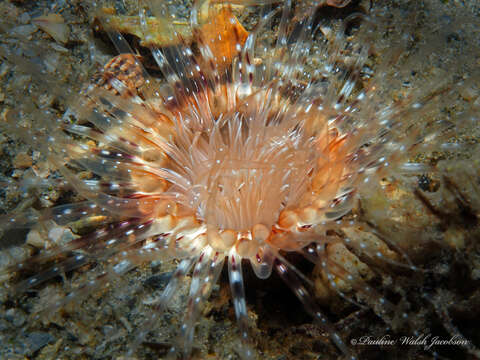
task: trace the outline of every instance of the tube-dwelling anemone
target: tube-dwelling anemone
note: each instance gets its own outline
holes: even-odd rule
[[[369,37],[376,27],[364,16],[354,15],[345,20],[345,28],[352,22],[361,23],[353,42],[342,29],[335,34],[320,31],[321,25],[313,15],[296,14],[297,24],[289,24],[294,14],[289,2],[262,17],[254,32],[246,33],[228,7],[198,1],[192,10],[191,23],[194,44],[181,40],[180,45],[161,48],[151,46],[152,54],[165,80],[162,84],[149,77],[136,56],[123,54],[107,66],[100,83],[88,87],[81,101],[70,108],[58,128],[51,129],[47,144],[49,158],[59,169],[66,181],[86,200],[45,210],[38,218],[64,225],[85,217],[106,216],[114,220],[111,225],[75,239],[59,247],[44,251],[7,269],[14,272],[28,266],[44,264],[51,266],[16,284],[15,291],[20,292],[91,262],[105,262],[107,268],[92,281],[71,292],[64,300],[52,304],[53,309],[92,291],[146,262],[169,257],[181,260],[149,319],[137,336],[132,352],[168,305],[186,275],[192,273],[187,309],[179,340],[171,349],[187,359],[192,350],[195,325],[226,261],[235,311],[243,344],[240,353],[243,358],[253,358],[255,353],[248,341],[248,319],[241,262],[250,264],[259,278],[268,279],[274,269],[293,291],[318,324],[327,331],[343,353],[352,354],[318,308],[304,283],[304,276],[284,257],[287,252],[298,252],[321,267],[333,289],[343,280],[376,303],[386,313],[392,306],[348,266],[327,256],[326,246],[340,241],[328,231],[352,226],[352,222],[341,220],[353,207],[358,194],[387,175],[408,176],[428,170],[427,166],[407,161],[418,151],[427,149],[446,133],[444,123],[423,125],[418,120],[440,92],[409,96],[390,105],[381,99],[383,77],[395,59],[395,52],[383,60],[379,77],[363,71],[373,51]],[[386,246],[352,242],[347,245],[352,252],[359,249],[371,257],[397,261],[403,257]],[[140,19],[146,39],[154,32],[148,19],[151,14],[163,19],[169,14],[165,5],[153,3],[140,9]],[[126,41],[114,33],[112,39],[122,53],[129,47]],[[175,29],[166,25],[162,30],[174,39],[178,39]],[[125,76],[107,76],[111,68],[120,69]],[[79,175],[80,168],[95,175],[89,179]],[[273,41],[264,37],[272,28],[276,29]],[[17,215],[10,222],[30,222]],[[61,253],[64,259],[51,264]],[[75,124],[69,122],[70,117],[81,121]]]

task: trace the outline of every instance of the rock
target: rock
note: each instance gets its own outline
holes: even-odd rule
[[[16,169],[23,169],[27,168],[31,166],[33,162],[31,156],[24,152],[19,152],[15,157],[13,161],[13,164]]]
[[[65,24],[63,17],[58,14],[52,13],[47,15],[38,17],[32,20],[32,23],[45,32],[51,36],[56,41],[62,43],[68,42],[70,30],[67,24]]]
[[[26,340],[25,338],[26,346],[26,351],[28,354],[32,354],[45,346],[49,343],[55,341],[54,337],[50,334],[45,332],[41,332],[37,331],[39,332],[32,332],[26,335]]]

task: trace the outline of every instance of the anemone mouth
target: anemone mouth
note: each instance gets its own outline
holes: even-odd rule
[[[269,228],[275,224],[282,210],[297,205],[309,186],[309,180],[315,171],[317,152],[313,137],[309,137],[300,127],[296,127],[281,120],[274,124],[259,124],[256,119],[241,117],[238,113],[231,119],[226,120],[224,125],[216,124],[202,132],[194,132],[190,141],[191,156],[188,162],[182,164],[188,175],[189,191],[185,195],[188,204],[202,221],[219,229],[231,229],[237,231],[245,231],[251,229],[257,223],[263,224]],[[180,171],[179,163],[174,170]]]
[[[176,129],[173,138],[165,148],[168,161],[163,171],[170,185],[164,194],[169,197],[189,214],[193,214],[204,229],[209,242],[217,251],[227,252],[235,243],[238,253],[245,257],[253,257],[266,241],[282,249],[294,249],[300,246],[285,233],[303,233],[327,218],[343,215],[350,205],[346,205],[340,215],[331,215],[331,205],[338,201],[339,192],[348,172],[349,153],[346,140],[336,129],[328,127],[328,122],[310,107],[303,107],[280,95],[271,95],[271,87],[261,91],[252,90],[240,96],[235,83],[229,83],[230,91],[238,94],[232,104],[215,104],[214,96],[203,99],[206,104],[197,102],[195,110],[171,109],[175,116],[171,119]],[[209,116],[203,117],[199,109],[210,108]],[[222,114],[215,118],[214,113]]]

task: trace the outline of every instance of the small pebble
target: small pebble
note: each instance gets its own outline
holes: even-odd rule
[[[32,34],[37,30],[37,27],[33,25],[21,25],[12,29],[11,32],[12,34],[21,36],[26,38],[29,39]]]
[[[18,18],[19,23],[23,24],[24,25],[29,23],[31,19],[30,15],[26,12],[23,12]]]
[[[32,20],[32,23],[45,32],[55,39],[54,40],[60,43],[64,43],[68,42],[70,30],[67,24],[66,25],[63,18],[60,14],[52,13],[47,15],[38,17]]]
[[[172,272],[167,272],[165,273],[153,275],[146,279],[144,284],[147,286],[154,288],[164,288],[168,282],[171,278]]]
[[[50,334],[45,332],[41,332],[37,331],[38,332],[32,332],[28,334],[27,335],[26,339],[26,343],[29,355],[30,354],[32,354],[45,346],[49,343],[55,341],[54,337]]]
[[[36,229],[32,229],[28,234],[27,236],[26,243],[36,248],[40,248],[40,249],[45,247],[45,240]]]
[[[472,86],[468,86],[461,89],[460,90],[460,94],[465,101],[469,101],[470,102],[476,100],[479,96],[479,90]]]
[[[19,152],[15,157],[13,161],[13,164],[16,169],[23,169],[27,168],[31,166],[33,162],[31,156],[24,152]]]

